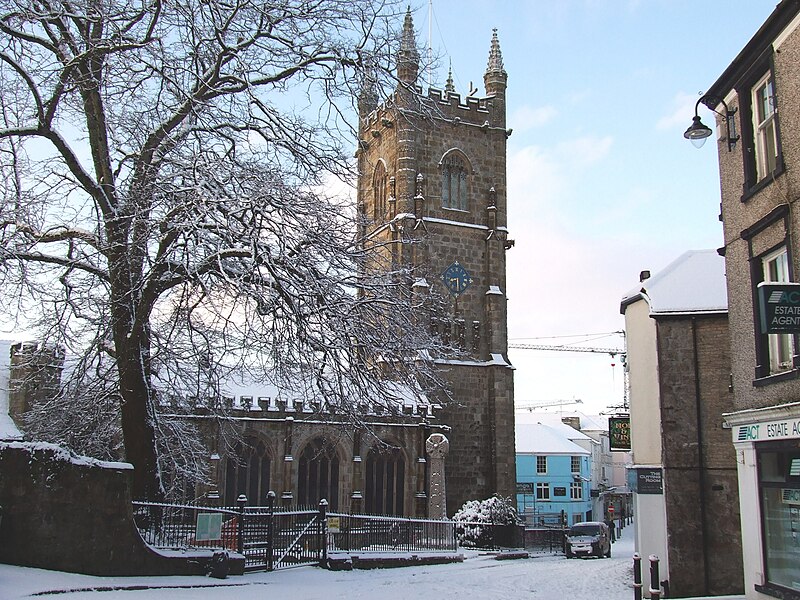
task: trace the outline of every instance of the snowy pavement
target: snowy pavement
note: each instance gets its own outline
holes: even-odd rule
[[[363,571],[333,572],[313,567],[305,567],[233,577],[222,580],[198,577],[97,577],[0,565],[0,600],[18,600],[35,596],[56,594],[59,600],[138,600],[159,599],[180,600],[263,600],[267,598],[284,598],[294,600],[398,600],[435,598],[439,600],[500,600],[540,599],[545,600],[629,600],[633,598],[632,581],[633,526],[623,529],[621,538],[612,546],[612,559],[567,559],[562,555],[545,555],[524,559],[497,561],[490,554],[468,553],[464,563]]]

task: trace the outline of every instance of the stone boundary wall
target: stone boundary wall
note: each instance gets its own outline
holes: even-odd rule
[[[208,550],[162,555],[146,545],[139,534],[133,521],[130,491],[130,482],[133,470],[129,463],[111,463],[74,455],[60,446],[44,443],[0,442],[0,563],[102,576],[178,575],[204,574],[212,553]]]

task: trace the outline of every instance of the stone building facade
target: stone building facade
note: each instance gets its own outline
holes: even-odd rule
[[[452,400],[443,403],[442,420],[452,428],[449,434],[450,450],[446,465],[447,491],[447,513],[452,515],[466,500],[487,498],[495,493],[512,498],[515,488],[513,369],[507,358],[506,252],[513,244],[507,230],[506,142],[510,131],[506,127],[506,75],[496,31],[492,37],[488,65],[484,75],[485,97],[457,95],[450,76],[444,90],[431,89],[424,97],[416,86],[419,62],[410,12],[406,17],[398,59],[398,86],[391,98],[379,105],[372,90],[366,88],[360,100],[359,178],[358,203],[365,233],[375,246],[383,248],[393,267],[411,275],[408,282],[423,301],[436,294],[446,302],[445,314],[420,313],[443,342],[461,348],[463,357],[458,360],[435,357],[452,390]]]
[[[661,576],[665,593],[672,597],[709,596],[741,593],[743,585],[736,458],[721,416],[733,408],[733,395],[730,389],[730,360],[724,262],[715,250],[689,251],[652,277],[647,277],[622,300],[621,311],[625,317],[629,372],[632,455],[631,479],[634,503],[636,550],[642,556],[657,555],[661,560]]]
[[[451,515],[468,500],[484,499],[496,493],[512,498],[515,488],[513,368],[508,361],[505,288],[507,239],[505,90],[506,78],[496,33],[491,40],[489,63],[485,76],[486,97],[459,97],[449,80],[445,90],[432,90],[424,98],[415,86],[419,64],[410,12],[406,17],[397,69],[399,87],[390,100],[379,107],[366,88],[361,100],[358,199],[364,234],[369,234],[376,252],[384,251],[390,267],[404,266],[414,276],[407,282],[421,298],[437,294],[447,299],[447,314],[418,313],[436,329],[443,346],[459,347],[459,360],[436,359],[451,388],[452,400],[432,397],[426,403],[410,399],[391,410],[365,406],[365,431],[358,431],[336,415],[272,389],[228,390],[231,396],[221,398],[226,419],[215,417],[203,400],[188,406],[175,406],[169,418],[193,420],[208,441],[212,485],[184,490],[188,500],[202,496],[231,506],[242,493],[250,505],[263,505],[271,490],[284,505],[315,504],[325,497],[332,510],[413,516]],[[21,392],[33,393],[32,383],[17,363],[13,364]],[[431,452],[445,463],[443,483],[431,469]],[[23,393],[13,400],[17,421],[25,410]],[[437,490],[446,491],[447,505],[443,507]]]
[[[721,214],[728,295],[734,407],[724,418],[731,431],[737,460],[741,514],[750,516],[741,523],[746,597],[750,599],[773,597],[800,599],[800,337],[800,309],[795,301],[800,269],[800,217],[798,213],[800,193],[800,0],[783,0],[699,101],[717,113],[717,134],[721,184]],[[773,318],[761,319],[773,307]]]

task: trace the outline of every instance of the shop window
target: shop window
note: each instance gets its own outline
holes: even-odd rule
[[[404,515],[404,485],[405,463],[401,450],[397,448],[388,449],[376,447],[369,452],[366,463],[365,494],[365,506],[367,514],[394,515]]]
[[[298,470],[298,501],[300,505],[309,506],[316,506],[322,498],[326,499],[330,510],[338,510],[339,484],[339,459],[334,449],[323,440],[318,438],[307,445],[300,455]]]
[[[800,449],[796,440],[792,442],[767,443],[757,444],[762,527],[764,539],[763,547],[764,551],[763,561],[767,583],[766,587],[800,592],[800,578],[798,578],[798,565],[800,565]],[[795,597],[795,595],[782,595],[778,597]]]

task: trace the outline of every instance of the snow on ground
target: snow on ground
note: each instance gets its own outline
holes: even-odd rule
[[[613,545],[611,559],[567,559],[562,555],[547,555],[524,559],[498,561],[486,553],[468,552],[465,562],[455,564],[344,572],[333,572],[313,567],[301,567],[266,573],[254,573],[222,580],[198,577],[119,577],[105,578],[0,565],[0,600],[17,600],[43,594],[58,594],[57,599],[130,600],[166,599],[173,600],[262,600],[266,598],[285,598],[293,600],[397,600],[434,598],[438,600],[500,599],[512,600],[537,598],[543,600],[629,600],[633,597],[632,582],[633,527],[629,526],[623,532],[622,539]]]

